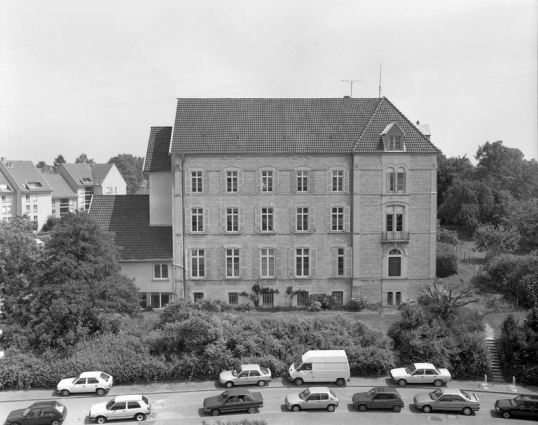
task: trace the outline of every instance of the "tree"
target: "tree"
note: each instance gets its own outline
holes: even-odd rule
[[[127,184],[127,194],[135,194],[144,180],[143,171],[144,157],[136,157],[130,154],[121,154],[109,159],[108,163],[114,163],[123,177]]]
[[[438,194],[437,199],[438,206],[441,205],[444,199],[444,194],[456,179],[471,179],[474,172],[475,168],[469,159],[465,155],[462,157],[452,157],[448,158],[442,154],[438,156],[437,167],[437,190]]]
[[[475,229],[473,236],[476,242],[476,247],[473,249],[480,252],[487,252],[488,257],[492,257],[501,253],[512,252],[518,248],[521,236],[518,230],[515,226],[510,227],[506,227],[502,225],[482,224]]]
[[[438,282],[434,281],[431,286],[426,287],[420,286],[419,289],[422,295],[434,304],[443,318],[448,319],[454,312],[457,309],[471,303],[478,302],[480,299],[470,299],[473,295],[474,291],[473,287],[469,284],[464,283],[464,281],[460,279],[460,286],[454,290],[442,285]]]
[[[436,264],[436,273],[437,277],[442,278],[454,275],[458,273],[458,258],[453,245],[440,242],[439,241],[437,245]]]
[[[87,154],[83,153],[82,153],[75,159],[75,163],[80,164],[94,164],[95,162],[93,158],[88,158]]]
[[[54,167],[57,167],[58,165],[66,163],[66,161],[63,156],[64,155],[59,154],[56,158],[53,163]]]
[[[36,168],[43,170],[45,170],[48,166],[46,162],[44,161],[40,161],[36,164]]]
[[[508,213],[504,220],[506,226],[511,227],[516,227],[521,236],[520,246],[530,251],[538,248],[538,202],[535,200],[530,200],[526,201],[522,200],[513,200],[507,209]]]

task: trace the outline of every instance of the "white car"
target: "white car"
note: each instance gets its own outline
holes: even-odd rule
[[[220,372],[219,379],[220,384],[228,388],[230,388],[236,385],[244,385],[251,384],[260,386],[264,386],[272,380],[271,370],[257,364],[246,364],[235,370]]]
[[[63,379],[57,384],[57,392],[63,396],[67,396],[72,393],[77,393],[94,392],[101,396],[113,386],[113,377],[103,372],[97,371],[90,372],[83,372],[79,377]]]
[[[390,370],[391,379],[400,386],[404,386],[408,384],[433,384],[438,387],[451,381],[451,374],[446,368],[438,368],[429,363],[415,363],[411,366],[406,368],[399,368]]]
[[[89,419],[94,420],[99,424],[104,424],[107,420],[126,419],[133,419],[137,421],[143,421],[151,412],[151,405],[148,399],[141,395],[124,395],[122,396],[117,396],[108,402],[96,404],[91,407],[89,414]]]
[[[285,403],[288,409],[294,412],[297,412],[302,410],[317,409],[325,409],[333,413],[339,404],[339,400],[335,393],[329,387],[310,387],[298,394],[295,393],[286,395]]]

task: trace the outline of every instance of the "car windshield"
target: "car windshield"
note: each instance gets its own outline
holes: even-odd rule
[[[226,400],[228,396],[228,391],[224,391],[226,392],[221,393],[220,398]]]
[[[374,396],[376,392],[375,391],[374,389],[371,390],[366,393],[367,396],[371,398],[372,397]]]
[[[510,399],[509,401],[512,407],[513,406],[517,406],[517,399],[518,401],[519,397],[514,398],[516,399]]]
[[[416,371],[416,367],[413,365],[411,366],[409,366],[405,368],[405,370],[407,374],[411,374]]]
[[[268,373],[269,375],[269,371],[266,367],[260,366],[260,370],[262,373],[267,375]]]
[[[442,391],[438,389],[439,390],[434,391],[429,394],[432,400],[436,400],[443,395]]]
[[[461,389],[461,394],[466,398],[469,400],[471,400],[471,399],[470,395],[466,392],[462,390]]]
[[[337,398],[335,393],[330,389],[329,390],[330,394],[335,398]]]
[[[237,376],[242,372],[242,368],[238,368],[231,371],[231,372],[233,376]]]
[[[114,404],[114,400],[109,400],[111,401],[107,402],[106,407],[107,410],[111,410],[110,409]]]
[[[302,358],[300,358],[296,360],[293,364],[293,365],[296,371],[302,363]]]
[[[101,373],[100,375],[101,379],[102,379],[106,382],[108,382],[108,381],[111,377],[111,376],[105,373]]]
[[[149,405],[149,400],[144,396],[142,396],[142,400],[147,404],[145,405]]]
[[[30,409],[28,408],[26,408],[22,413],[23,416],[27,416],[28,412],[29,414]]]
[[[307,397],[311,394],[309,389],[307,389],[305,390],[299,394],[299,396],[301,399],[306,400]]]

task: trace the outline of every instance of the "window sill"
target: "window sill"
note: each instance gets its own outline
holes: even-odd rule
[[[239,231],[225,231],[224,234],[229,235],[240,235],[244,233],[240,231]]]
[[[170,282],[170,278],[152,278],[152,282]]]
[[[267,235],[273,235],[277,234],[277,232],[273,230],[274,231],[265,231],[261,230],[256,233],[258,233],[262,235],[266,234]]]
[[[208,232],[204,231],[200,232],[196,232],[190,231],[192,232],[187,232],[188,235],[207,235]]]

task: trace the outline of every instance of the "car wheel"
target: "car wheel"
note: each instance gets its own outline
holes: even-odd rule
[[[61,395],[65,397],[70,395],[70,391],[66,389],[65,389],[61,391]]]
[[[366,405],[362,404],[358,406],[358,410],[362,412],[364,412],[368,410],[368,407]]]
[[[298,412],[301,411],[301,407],[299,405],[295,405],[292,407],[292,411],[294,412]]]
[[[469,407],[465,407],[464,409],[463,407],[462,413],[467,416],[471,415],[472,411],[473,410]]]
[[[225,387],[228,388],[232,388],[234,385],[234,383],[230,381],[229,381],[225,383]]]
[[[436,380],[435,380],[433,384],[435,385],[433,386],[440,387],[443,385],[443,381],[438,379]]]
[[[425,405],[424,407],[423,405],[422,411],[425,413],[431,413],[432,411],[432,410],[431,406],[427,405]]]
[[[139,413],[135,415],[134,418],[137,421],[144,421],[146,417],[145,414]]]
[[[401,406],[399,405],[395,405],[392,410],[395,412],[400,412],[401,410]]]
[[[261,387],[265,386],[266,384],[266,382],[262,380],[258,381],[257,385]]]
[[[22,425],[20,423],[16,422],[11,422],[11,425]]]
[[[218,409],[212,409],[211,412],[212,416],[219,416],[220,414],[220,410]]]
[[[341,378],[340,378],[336,380],[336,384],[339,386],[344,386],[345,384],[345,379]]]
[[[102,396],[105,394],[105,390],[101,388],[98,388],[96,391],[97,395]]]
[[[398,379],[398,384],[399,386],[403,386],[407,385],[407,381],[404,379],[400,379],[399,381]]]
[[[251,407],[246,411],[250,414],[252,414],[256,413],[256,408],[252,407]]]
[[[506,419],[510,419],[512,415],[511,414],[509,411],[506,411],[502,412],[502,417]]]
[[[51,421],[50,425],[59,425],[60,423],[60,421],[56,419],[55,419]]]
[[[327,406],[327,410],[330,412],[334,412],[335,410],[335,405],[334,405],[330,404],[332,405]]]
[[[104,424],[106,422],[106,418],[102,416],[99,416],[98,418],[97,416],[96,423],[100,424]]]
[[[296,378],[294,382],[296,386],[301,386],[303,383],[303,379],[299,378]]]

